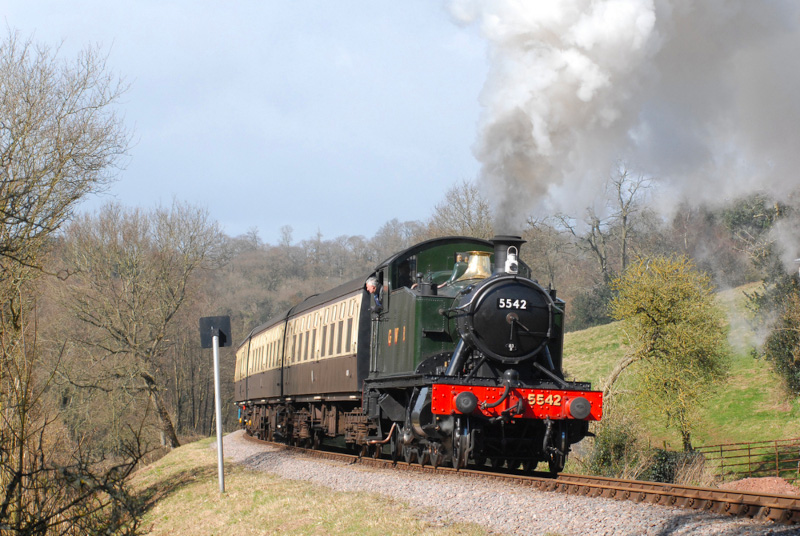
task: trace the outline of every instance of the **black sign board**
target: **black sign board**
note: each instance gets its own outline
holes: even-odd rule
[[[218,343],[220,347],[230,346],[232,344],[231,340],[231,325],[229,316],[219,316],[215,317],[202,317],[199,321],[199,325],[201,340],[201,348],[211,348],[213,345],[212,337],[216,336],[220,337]]]

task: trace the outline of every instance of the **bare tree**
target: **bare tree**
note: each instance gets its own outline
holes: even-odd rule
[[[76,203],[88,194],[100,190],[112,177],[128,145],[129,137],[113,108],[125,87],[106,70],[105,60],[96,49],[87,49],[72,63],[59,61],[56,50],[22,40],[12,33],[0,46],[0,188],[0,216],[3,222],[0,238],[0,256],[24,265],[32,265],[44,241],[70,217]]]
[[[652,183],[651,179],[642,175],[632,176],[626,168],[620,168],[615,176],[610,178],[608,186],[614,196],[613,205],[613,217],[615,221],[615,231],[618,237],[620,253],[620,272],[624,272],[628,265],[630,241],[634,228],[635,223],[634,216],[642,210],[646,194]]]
[[[583,222],[586,229],[583,233],[576,221],[568,216],[561,214],[556,217],[559,221],[561,226],[577,240],[578,247],[587,252],[596,260],[604,284],[609,284],[612,278],[609,262],[609,244],[611,236],[610,222],[600,218],[594,208],[588,208]]]
[[[522,236],[528,242],[523,251],[523,259],[529,265],[536,276],[541,278],[541,273],[546,276],[546,284],[552,287],[556,285],[556,277],[564,270],[565,260],[571,248],[570,242],[559,232],[550,219],[536,219],[530,216],[527,221],[527,226]]]
[[[113,108],[124,87],[106,69],[104,58],[94,49],[84,50],[73,63],[60,60],[57,51],[11,34],[0,44],[0,248],[0,440],[0,528],[18,534],[130,533],[136,530],[135,503],[126,490],[125,480],[141,456],[136,437],[113,463],[87,443],[63,433],[60,411],[47,404],[48,390],[59,367],[60,345],[55,344],[53,359],[49,359],[38,340],[37,321],[40,277],[49,271],[46,260],[56,232],[69,219],[76,204],[88,194],[99,191],[113,176],[128,144],[128,136]]]
[[[96,217],[84,216],[69,226],[67,234],[67,268],[76,274],[71,279],[66,304],[87,329],[79,341],[94,350],[94,359],[116,359],[127,372],[118,380],[137,383],[152,401],[168,446],[178,446],[179,442],[164,396],[166,385],[163,358],[172,341],[170,337],[176,316],[193,291],[196,272],[214,266],[216,248],[221,242],[221,234],[216,222],[211,221],[207,211],[175,202],[170,209],[158,209],[148,213],[134,209],[126,209],[114,204],[106,205]]]
[[[430,237],[438,236],[457,235],[469,236],[488,239],[494,235],[493,220],[489,201],[481,193],[475,184],[467,180],[463,181],[455,185],[446,192],[443,200],[435,206],[434,213],[428,224]]]
[[[625,167],[620,167],[614,176],[609,178],[605,186],[605,198],[601,200],[600,206],[586,208],[586,215],[581,224],[566,215],[559,215],[557,218],[563,228],[576,239],[579,246],[596,260],[604,284],[609,284],[615,272],[620,273],[625,270],[629,262],[629,251],[636,223],[635,216],[643,210],[645,202],[645,195],[651,184],[651,179],[641,175],[633,176]]]
[[[368,256],[369,268],[373,267],[391,255],[409,247],[421,239],[424,232],[421,223],[414,221],[406,221],[402,222],[395,218],[380,227],[370,242],[372,254]]]

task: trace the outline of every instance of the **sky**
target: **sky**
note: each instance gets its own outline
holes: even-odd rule
[[[652,180],[655,203],[665,217],[683,202],[724,203],[758,190],[778,199],[797,191],[800,165],[800,68],[800,4],[795,0],[444,0],[296,2],[229,0],[225,2],[5,0],[5,25],[40,42],[61,45],[64,58],[92,43],[108,51],[108,66],[131,84],[119,107],[134,135],[127,166],[105,196],[85,204],[87,211],[110,199],[145,208],[170,203],[175,198],[208,208],[227,234],[235,236],[257,229],[264,242],[277,243],[282,226],[291,226],[295,242],[321,234],[327,240],[343,235],[373,236],[388,220],[427,220],[452,186],[473,179],[493,206],[497,233],[520,234],[527,216],[580,215],[589,207],[601,210],[607,179],[622,169]],[[800,241],[800,229],[790,229],[778,238],[795,252]]]
[[[282,226],[291,226],[295,242],[320,233],[328,240],[343,235],[372,236],[387,221],[425,220],[454,184],[475,178],[481,166],[472,153],[480,113],[479,96],[488,68],[486,45],[476,28],[457,24],[444,3],[427,0],[396,2],[156,1],[110,2],[106,0],[3,0],[0,4],[6,27],[40,43],[61,47],[61,58],[71,59],[88,46],[98,46],[108,54],[107,68],[131,84],[118,105],[133,140],[124,169],[105,194],[91,199],[80,208],[91,212],[109,200],[145,208],[171,204],[173,198],[207,208],[230,237],[257,229],[262,240],[276,244]]]

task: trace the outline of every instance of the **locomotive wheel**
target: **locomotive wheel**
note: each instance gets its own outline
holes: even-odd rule
[[[480,469],[481,469],[485,466],[487,458],[485,456],[481,455],[477,457],[476,457],[474,461],[476,467]]]
[[[431,464],[434,468],[438,468],[442,460],[441,449],[441,445],[436,444],[429,447],[428,454]]]
[[[390,446],[390,454],[392,462],[395,463],[397,462],[400,456],[400,448],[398,436],[397,434],[394,434],[391,439],[389,444]]]
[[[492,469],[498,469],[503,466],[505,460],[501,457],[494,457],[490,458],[490,464]]]
[[[452,448],[453,452],[451,458],[453,468],[457,470],[466,467],[466,462],[468,443],[468,437],[459,434],[455,434],[453,439]]]
[[[406,463],[411,464],[417,457],[417,449],[407,445],[403,447],[403,453]]]
[[[429,447],[420,450],[419,449],[417,453],[418,461],[419,465],[424,466],[429,463],[429,452],[430,454]]]

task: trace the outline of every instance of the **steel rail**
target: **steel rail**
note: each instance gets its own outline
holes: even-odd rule
[[[535,488],[540,491],[557,492],[594,497],[608,498],[705,511],[718,514],[766,520],[786,524],[800,524],[800,496],[767,494],[661,483],[569,474],[561,474],[557,477],[522,474],[511,472],[493,472],[471,469],[456,470],[445,466],[436,467],[401,461],[393,462],[387,459],[361,456],[332,451],[313,450],[260,440],[244,435],[249,440],[281,449],[317,458],[381,468],[393,468],[429,473],[452,474],[467,478],[479,478]]]

